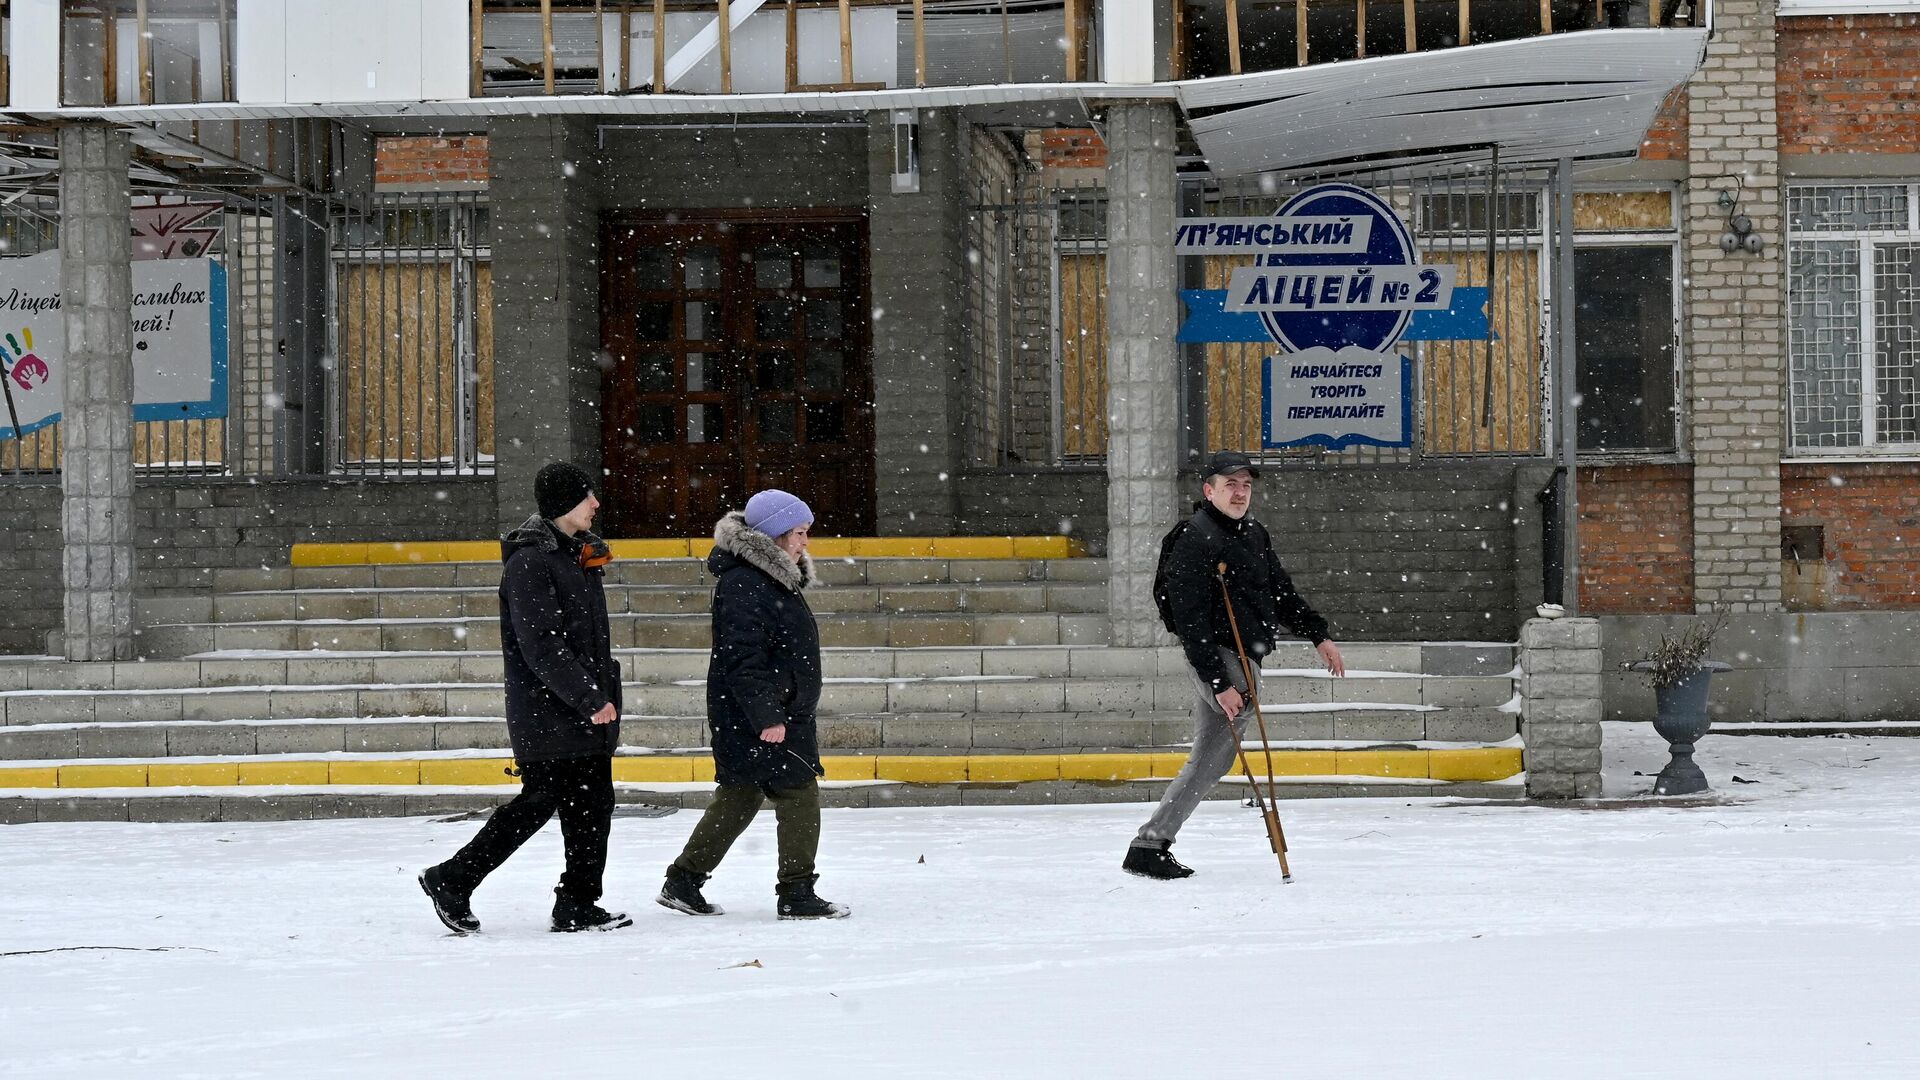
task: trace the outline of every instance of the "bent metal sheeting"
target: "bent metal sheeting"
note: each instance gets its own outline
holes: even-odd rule
[[[1174,84],[1196,141],[1215,173],[1229,176],[1354,162],[1407,163],[1498,147],[1501,160],[1514,163],[1634,154],[1667,95],[1686,81],[1703,59],[1706,31],[1687,29],[1586,31],[1434,52],[1389,56],[1273,72]]]

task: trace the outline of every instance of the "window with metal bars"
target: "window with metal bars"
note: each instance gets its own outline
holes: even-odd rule
[[[1869,451],[1920,454],[1920,183],[1828,183],[1790,186],[1787,195],[1790,394],[1789,439],[1792,452],[1808,455]]]

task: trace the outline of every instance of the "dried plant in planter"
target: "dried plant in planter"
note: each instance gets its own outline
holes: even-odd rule
[[[1625,665],[1642,674],[1649,687],[1658,690],[1676,685],[1700,670],[1715,636],[1727,625],[1728,617],[1724,612],[1706,620],[1696,620],[1677,636],[1663,634],[1658,646],[1643,655],[1640,661]]]

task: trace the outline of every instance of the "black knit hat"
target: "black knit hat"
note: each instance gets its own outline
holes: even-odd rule
[[[554,462],[542,468],[535,479],[535,493],[540,517],[550,520],[558,519],[571,511],[587,498],[593,489],[592,480],[585,471],[568,462]]]

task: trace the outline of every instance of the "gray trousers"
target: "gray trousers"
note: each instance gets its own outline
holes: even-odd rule
[[[1186,820],[1237,760],[1241,734],[1238,727],[1250,721],[1251,700],[1241,712],[1238,724],[1229,722],[1207,683],[1189,667],[1189,674],[1198,695],[1193,711],[1195,729],[1194,744],[1184,767],[1168,788],[1149,820],[1139,829],[1132,846],[1146,847],[1172,842]],[[1238,655],[1230,648],[1220,648],[1232,685],[1247,697],[1248,691]],[[1248,657],[1257,683],[1259,676],[1258,658]]]

